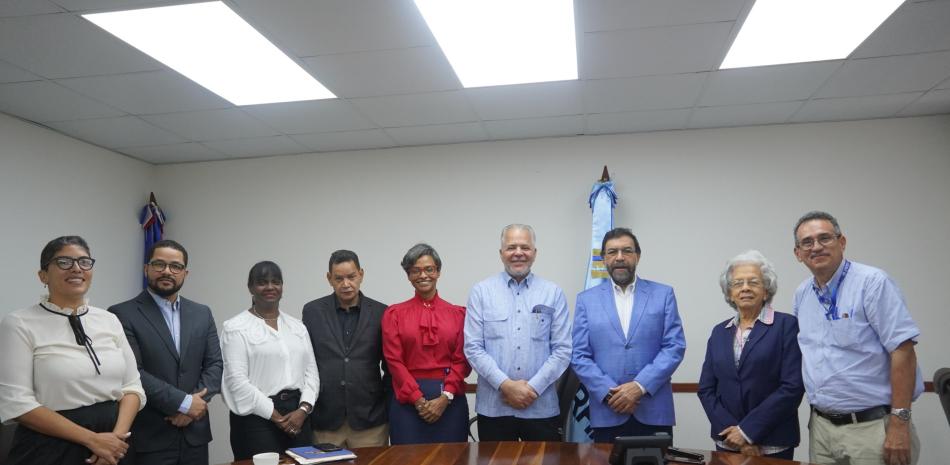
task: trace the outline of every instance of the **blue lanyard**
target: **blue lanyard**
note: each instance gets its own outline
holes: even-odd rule
[[[830,297],[822,294],[817,286],[813,281],[812,285],[813,289],[819,301],[823,306],[827,306],[825,313],[825,318],[830,321],[839,319],[837,303],[837,299],[838,293],[841,289],[841,285],[849,270],[851,263],[846,259],[842,272]]]

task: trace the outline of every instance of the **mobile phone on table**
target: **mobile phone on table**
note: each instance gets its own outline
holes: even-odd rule
[[[330,443],[317,443],[312,446],[324,452],[332,452],[342,450],[342,448],[334,444]]]

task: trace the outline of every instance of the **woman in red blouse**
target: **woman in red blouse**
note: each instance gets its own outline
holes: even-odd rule
[[[394,397],[390,405],[390,432],[392,444],[407,444],[449,442],[463,442],[467,440],[468,410],[463,379],[472,371],[463,354],[464,307],[453,305],[439,298],[436,286],[440,274],[442,262],[437,252],[428,244],[417,244],[408,251],[400,263],[415,291],[415,297],[387,308],[382,321],[383,350],[393,381]]]

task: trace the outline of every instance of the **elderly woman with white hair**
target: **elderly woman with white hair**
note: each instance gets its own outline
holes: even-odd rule
[[[711,435],[718,450],[791,459],[800,440],[798,410],[804,391],[801,369],[801,353],[797,342],[798,320],[790,314],[775,312],[770,304],[777,290],[777,278],[772,264],[758,251],[750,250],[730,259],[720,277],[720,285],[726,301],[736,312],[734,316],[714,326],[708,344],[699,384],[698,395],[711,424]]]

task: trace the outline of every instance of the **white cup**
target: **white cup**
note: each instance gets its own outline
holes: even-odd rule
[[[279,458],[279,454],[275,452],[268,452],[254,455],[252,458],[254,465],[278,465]]]

